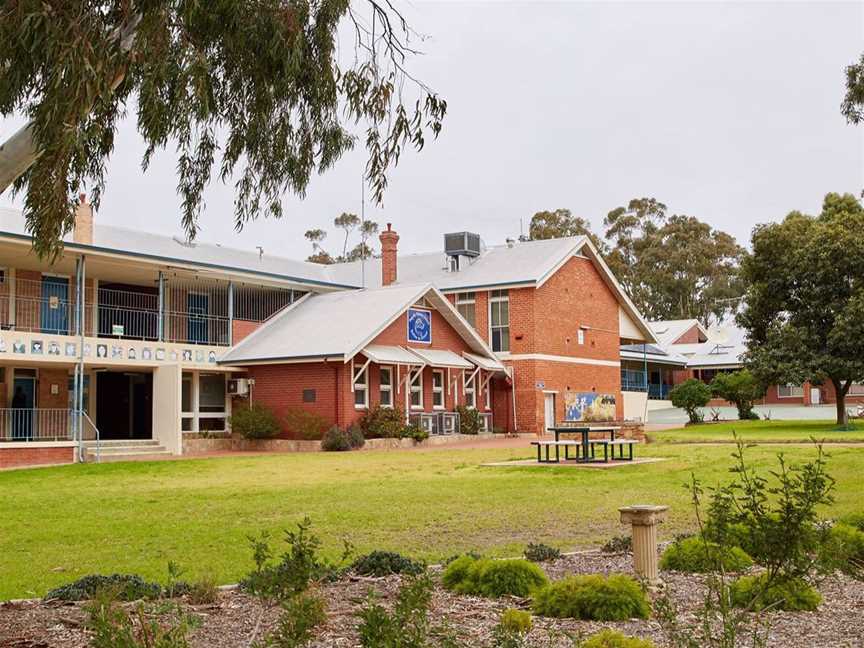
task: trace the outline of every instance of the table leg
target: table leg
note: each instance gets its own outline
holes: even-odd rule
[[[604,463],[608,463],[609,460],[608,455],[608,444],[603,444],[604,450]],[[614,448],[613,447],[613,451],[614,453]],[[613,460],[614,458],[614,454],[613,455]]]
[[[541,453],[542,446],[538,444],[537,447],[537,462],[540,463],[542,462],[542,458]]]

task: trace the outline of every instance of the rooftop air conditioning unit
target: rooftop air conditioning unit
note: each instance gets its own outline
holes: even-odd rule
[[[244,396],[249,394],[249,380],[244,378],[238,379],[229,379],[227,382],[227,394],[234,396]]]
[[[445,253],[450,256],[461,256],[476,257],[480,255],[481,249],[481,242],[479,234],[468,232],[459,232],[455,233],[449,233],[444,235]]]

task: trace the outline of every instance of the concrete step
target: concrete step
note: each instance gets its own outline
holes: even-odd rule
[[[163,449],[157,452],[139,452],[125,453],[121,452],[109,453],[102,452],[99,456],[99,462],[102,463],[132,461],[151,461],[169,459],[175,456],[168,451]],[[87,451],[85,458],[85,462],[96,462],[97,456],[95,452],[91,451]]]
[[[113,439],[111,440],[102,440],[99,444],[102,448],[115,447],[133,447],[144,446],[149,447],[158,446],[158,441],[151,439]],[[93,440],[88,440],[83,443],[85,448],[97,447],[97,441]]]

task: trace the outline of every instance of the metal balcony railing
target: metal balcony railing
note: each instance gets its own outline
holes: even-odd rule
[[[648,391],[646,373],[643,371],[627,369],[621,369],[621,387],[622,391]]]
[[[303,294],[289,289],[240,285],[229,298],[229,284],[209,280],[165,281],[161,299],[158,287],[141,286],[139,290],[111,287],[90,288],[85,289],[81,318],[84,335],[170,342],[185,344],[230,345],[232,319],[263,322]],[[75,281],[65,277],[44,276],[42,280],[17,278],[0,285],[0,326],[4,329],[48,334],[69,335],[77,333],[78,308]]]
[[[51,441],[69,441],[74,440],[73,410],[65,409],[19,408],[0,408],[0,442]]]

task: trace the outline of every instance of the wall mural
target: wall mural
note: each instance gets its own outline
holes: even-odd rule
[[[607,421],[616,419],[616,398],[614,394],[600,394],[593,392],[578,392],[568,391],[564,393],[565,421]]]
[[[184,349],[180,352],[174,349],[144,347],[139,350],[132,346],[125,347],[120,345],[101,343],[95,345],[95,359],[131,360],[158,361],[182,362],[194,362],[198,364],[208,363],[215,364],[217,360],[216,352],[212,350],[196,349]],[[68,358],[78,358],[79,344],[75,342],[67,342],[61,347],[60,343],[53,341],[46,342],[36,339],[30,340],[28,354],[28,341],[20,339],[12,341],[11,351],[13,354],[30,355],[47,355],[60,356],[64,355]],[[91,358],[93,350],[90,343],[85,343],[82,349],[84,358]],[[6,340],[0,337],[0,355],[8,352]]]

